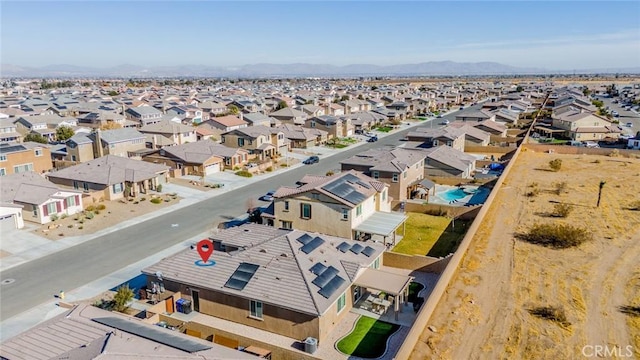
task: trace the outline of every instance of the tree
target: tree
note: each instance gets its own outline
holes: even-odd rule
[[[229,112],[234,115],[235,115],[239,114],[239,110],[237,106],[233,105],[231,105],[227,108],[229,108]]]
[[[100,126],[100,130],[109,130],[122,128],[122,125],[112,121],[107,121],[107,122],[103,124]]]
[[[118,287],[113,299],[116,311],[122,312],[127,309],[127,303],[133,299],[134,295],[133,291],[128,284]]]
[[[71,127],[65,126],[60,126],[60,127],[56,129],[56,137],[58,141],[65,141],[72,137],[75,134],[73,129]]]
[[[112,90],[108,92],[108,95],[111,96],[116,96],[120,94],[117,91],[113,90]]]
[[[583,90],[583,95],[585,96],[589,96],[591,94],[591,90],[587,87],[586,86]]]
[[[278,110],[285,108],[289,107],[288,106],[286,102],[284,101],[280,101],[277,105],[275,109]]]
[[[351,98],[347,95],[343,95],[342,97],[341,95],[340,101],[347,101]]]
[[[525,89],[521,86],[517,86],[516,90],[517,92],[521,92]]]
[[[38,133],[30,133],[25,136],[23,140],[25,142],[35,142],[44,144],[48,143],[48,141],[45,137]]]

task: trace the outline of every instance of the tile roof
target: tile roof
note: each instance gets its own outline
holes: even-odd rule
[[[467,170],[471,165],[475,163],[475,157],[455,149],[449,146],[442,145],[436,147],[417,150],[424,152],[427,158],[428,159],[432,159],[438,162],[445,164],[461,171]]]
[[[234,115],[225,115],[227,116],[217,117],[213,117],[209,119],[209,121],[220,124],[224,127],[229,127],[245,125],[249,124],[245,121]]]
[[[187,249],[144,269],[143,273],[152,275],[161,270],[165,279],[244,298],[258,300],[270,305],[317,316],[325,313],[342,293],[348,289],[357,269],[368,267],[385,250],[383,245],[375,243],[368,243],[375,251],[371,257],[350,252],[343,253],[335,247],[344,241],[353,246],[356,241],[326,235],[295,230],[278,230],[273,228],[260,231],[255,227],[264,225],[255,225],[249,228],[244,225],[231,231],[245,233],[243,237],[248,244],[254,243],[246,249],[229,253],[217,251],[209,258],[217,263],[212,267],[199,267],[193,264],[201,258],[195,249]],[[317,278],[309,269],[317,263],[321,263],[327,267],[332,266],[337,270],[337,274],[347,281],[327,298],[319,293],[320,288],[312,282]],[[251,263],[259,266],[254,275],[242,290],[238,290],[223,286],[241,263]],[[306,234],[312,238],[320,237],[324,242],[308,254],[300,250],[304,245],[296,239]],[[223,233],[230,229],[222,231],[213,237],[231,237]],[[256,241],[251,241],[251,236],[255,233]]]
[[[243,149],[231,148],[214,142],[210,140],[202,140],[196,142],[173,146],[166,147],[161,150],[175,157],[191,163],[197,163],[201,164],[208,160],[214,156],[221,158],[225,158],[234,156],[238,154],[239,150],[244,151]]]
[[[400,148],[396,148],[392,149],[371,149],[341,161],[341,164],[358,165],[363,165],[370,166],[370,171],[401,172],[421,161],[424,159],[424,155],[418,152]]]
[[[164,120],[153,124],[145,125],[139,129],[141,133],[147,133],[170,134],[183,133],[187,132],[191,132],[195,131],[194,126],[186,125],[168,120]]]
[[[118,128],[120,129],[104,130],[105,131],[100,130],[100,137],[102,141],[107,144],[129,141],[139,139],[144,139],[145,135],[133,128]],[[95,141],[97,134],[95,132],[88,135],[88,137]]]
[[[106,185],[110,185],[125,182],[137,182],[156,177],[158,173],[169,171],[169,166],[160,165],[142,161],[111,155],[107,155],[102,157],[57,171],[48,174],[49,179],[66,179]]]
[[[42,204],[61,191],[57,186],[34,172],[25,172],[23,173],[12,174],[0,177],[0,202],[11,203],[15,201],[30,204]]]

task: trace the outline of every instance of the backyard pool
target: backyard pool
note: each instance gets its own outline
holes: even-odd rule
[[[438,204],[442,204],[458,206],[483,204],[490,193],[490,189],[484,187],[464,185],[459,187],[455,186],[441,185],[436,185],[435,196],[430,197],[429,203]]]

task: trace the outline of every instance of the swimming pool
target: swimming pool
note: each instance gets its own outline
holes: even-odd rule
[[[467,185],[459,187],[444,185],[436,185],[435,196],[430,197],[429,203],[436,204],[443,204],[455,206],[474,205],[483,204],[490,193],[490,189],[482,187]]]

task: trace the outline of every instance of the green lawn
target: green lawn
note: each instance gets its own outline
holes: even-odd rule
[[[393,128],[388,126],[382,126],[384,127],[380,127],[376,128],[376,130],[382,132],[386,133],[390,132]]]
[[[452,230],[451,223],[451,219],[446,217],[429,215],[420,213],[408,213],[408,218],[406,224],[406,232],[403,238],[392,250],[394,252],[412,255],[426,255],[436,257],[443,257],[456,250],[466,231],[466,221],[456,220],[455,229]]]
[[[360,316],[353,331],[337,343],[337,348],[343,353],[347,355],[351,355],[364,358],[376,358],[381,356],[385,353],[387,339],[401,327],[401,326],[380,321],[370,317]]]

